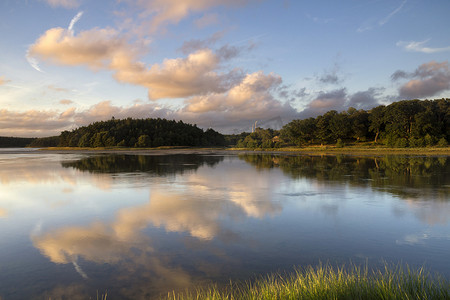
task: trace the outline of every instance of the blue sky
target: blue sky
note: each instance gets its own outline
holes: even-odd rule
[[[206,128],[211,127],[224,133],[248,131],[256,120],[263,126],[279,126],[268,120],[279,119],[286,123],[293,119],[315,116],[332,109],[340,111],[350,108],[365,109],[403,99],[431,99],[450,97],[450,72],[448,59],[450,52],[450,0],[301,1],[241,0],[124,0],[99,1],[77,0],[5,0],[0,3],[0,135],[17,136],[49,136],[100,120],[130,117],[138,118],[157,117],[180,120]]]

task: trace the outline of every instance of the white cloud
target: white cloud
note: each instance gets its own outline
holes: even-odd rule
[[[9,82],[11,81],[7,79],[6,80],[4,76],[0,76],[0,86],[5,84]]]
[[[394,15],[400,12],[403,7],[407,2],[407,0],[404,0],[401,4],[388,15],[386,17],[379,21],[379,25],[382,26],[386,24]]]
[[[31,56],[29,50],[27,50],[25,57],[27,61],[33,69],[34,69],[40,72],[44,72],[40,69],[39,64],[39,63],[37,59]]]
[[[393,17],[401,11],[407,2],[407,0],[403,0],[401,4],[393,10],[386,16],[380,20],[375,24],[374,23],[374,19],[370,19],[365,21],[363,25],[360,26],[357,30],[357,32],[361,33],[366,31],[371,30],[378,26],[379,27],[383,26],[389,22]]]
[[[73,29],[75,24],[79,21],[83,14],[83,13],[81,10],[80,13],[79,11],[75,17],[71,20],[69,25],[68,30],[71,34],[72,36],[74,33]]]
[[[399,47],[403,47],[406,51],[413,52],[420,52],[429,54],[433,53],[444,52],[450,51],[450,46],[438,48],[433,48],[424,46],[429,42],[429,39],[424,41],[419,42],[413,41],[408,42],[400,41],[395,44]]]
[[[80,1],[78,0],[45,0],[50,6],[55,7],[61,7],[69,9],[79,7],[80,3]]]

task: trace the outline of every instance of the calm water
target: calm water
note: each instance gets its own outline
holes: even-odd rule
[[[231,280],[246,280],[259,274],[326,262],[338,265],[352,263],[379,267],[385,262],[395,263],[402,262],[415,267],[423,266],[450,278],[450,157],[384,156],[377,157],[258,155],[164,155],[154,156],[45,154],[0,152],[0,298],[5,299],[57,299],[65,295],[73,299],[95,298],[97,290],[101,293],[108,289],[108,299],[139,299],[212,282],[225,283]]]

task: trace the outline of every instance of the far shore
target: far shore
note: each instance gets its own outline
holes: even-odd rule
[[[58,147],[42,148],[36,149],[39,153],[78,154],[114,154],[137,155],[156,155],[179,154],[217,154],[221,155],[238,154],[269,154],[292,155],[369,155],[422,155],[429,156],[440,155],[450,156],[450,147],[416,148],[390,148],[379,146],[348,146],[340,148],[329,145],[327,146],[294,147],[263,149],[225,148],[214,147],[210,148],[182,147],[137,148],[88,148],[66,147]],[[0,153],[3,154],[10,154],[29,153],[34,150],[28,148],[19,149],[15,148],[10,149],[5,148]]]

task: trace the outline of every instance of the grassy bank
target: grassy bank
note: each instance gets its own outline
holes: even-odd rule
[[[450,282],[437,276],[433,276],[421,269],[413,270],[407,267],[386,267],[382,270],[369,271],[365,268],[353,267],[349,269],[331,267],[327,266],[310,267],[290,274],[280,275],[271,275],[260,278],[250,283],[233,283],[223,288],[214,287],[200,288],[194,291],[189,291],[182,293],[169,293],[166,299],[180,300],[203,299],[306,299],[310,300],[321,299],[450,299]]]
[[[353,145],[338,147],[331,145],[322,146],[318,145],[319,146],[295,147],[271,148],[260,149],[262,148],[230,148],[227,150],[240,150],[253,151],[276,152],[301,153],[309,154],[311,153],[328,154],[326,153],[335,154],[395,154],[428,155],[450,155],[450,147],[435,147],[413,148],[395,148],[378,145]]]
[[[95,148],[83,147],[55,147],[41,148],[40,151],[91,152],[115,152],[119,153],[130,152],[140,153],[145,152],[169,151],[168,153],[176,151],[183,151],[187,152],[198,151],[237,151],[246,151],[270,153],[274,152],[312,154],[345,154],[362,155],[371,154],[375,155],[382,154],[419,155],[450,155],[450,147],[437,147],[415,148],[392,148],[381,146],[352,146],[337,147],[332,145],[325,146],[294,147],[272,148],[234,148],[212,147],[183,147],[181,146],[149,148],[136,148],[114,147],[99,147]]]

